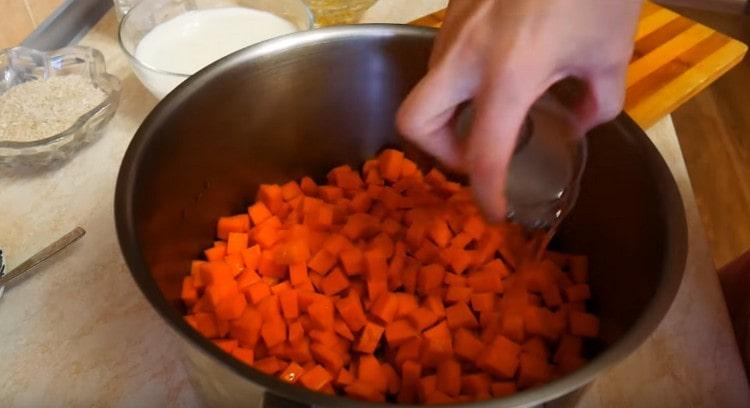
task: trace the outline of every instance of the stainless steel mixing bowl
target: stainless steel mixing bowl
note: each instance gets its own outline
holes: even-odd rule
[[[394,129],[394,113],[405,95],[424,73],[435,31],[398,25],[339,26],[295,34],[244,49],[202,70],[161,101],[140,127],[123,160],[116,189],[115,214],[121,247],[132,274],[148,300],[183,340],[187,365],[194,383],[214,405],[231,406],[250,405],[259,390],[303,404],[344,407],[375,405],[317,393],[284,383],[245,366],[205,340],[183,321],[179,295],[181,278],[188,273],[190,261],[214,240],[217,215],[243,211],[261,182],[280,182],[305,175],[323,178],[328,169],[343,162],[356,166],[388,144],[402,144]],[[601,340],[588,345],[592,360],[579,370],[543,386],[532,388],[510,397],[464,405],[492,407],[515,407],[539,404],[575,390],[640,346],[665,315],[681,282],[686,254],[686,227],[682,203],[674,181],[660,154],[633,121],[623,115],[589,133],[590,159],[585,170],[577,206],[562,227],[553,245],[562,250],[590,255],[592,306],[601,317]]]

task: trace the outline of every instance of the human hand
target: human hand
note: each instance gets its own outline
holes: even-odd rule
[[[581,135],[596,125],[614,118],[621,110],[624,98],[625,71],[632,54],[634,34],[642,2],[638,0],[453,0],[449,5],[444,24],[435,42],[427,73],[406,98],[397,115],[397,126],[404,136],[451,168],[468,173],[477,201],[490,219],[501,220],[505,217],[504,191],[507,168],[514,149],[517,136],[531,105],[552,85],[565,78],[575,77],[585,85],[585,92],[570,108],[573,115],[573,125]],[[471,100],[476,111],[469,136],[461,142],[454,133],[454,116],[459,105]]]

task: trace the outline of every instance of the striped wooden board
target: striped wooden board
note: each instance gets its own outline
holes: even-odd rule
[[[740,61],[747,51],[747,46],[740,42],[658,5],[646,1],[643,9],[636,35],[634,53],[627,73],[625,111],[644,128],[648,128],[661,118],[670,113],[690,98],[708,86]],[[414,21],[410,24],[433,27],[440,27],[445,17],[445,9]]]

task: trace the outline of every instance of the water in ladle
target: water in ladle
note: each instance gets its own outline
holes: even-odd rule
[[[538,261],[541,258],[563,219],[573,207],[578,193],[580,177],[586,160],[586,141],[573,124],[569,111],[552,96],[545,94],[531,108],[520,135],[508,169],[505,194],[507,205],[507,221],[523,226],[534,253],[527,255]],[[460,114],[457,124],[458,133],[466,135],[473,113],[470,106]]]

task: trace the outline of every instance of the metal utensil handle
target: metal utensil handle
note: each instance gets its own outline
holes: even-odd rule
[[[38,252],[21,264],[0,278],[0,286],[3,286],[7,284],[24,273],[34,268],[52,256],[59,252],[85,235],[86,231],[82,227],[77,227],[59,239]]]

